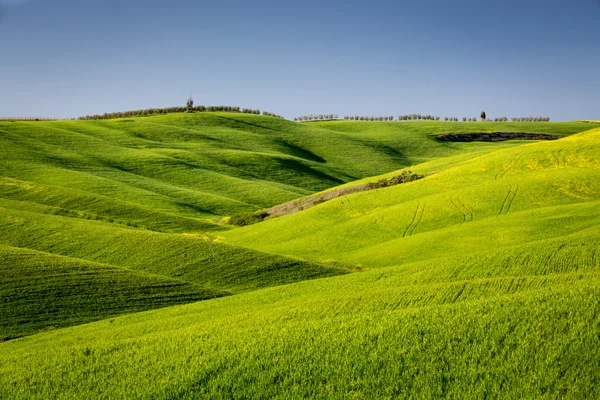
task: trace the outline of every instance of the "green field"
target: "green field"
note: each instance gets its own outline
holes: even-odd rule
[[[97,121],[0,122],[0,398],[46,399],[51,398],[354,398],[600,398],[600,220],[600,127],[590,122],[544,123],[461,123],[425,121],[385,122],[326,121],[299,124],[277,118],[231,113],[198,113]],[[339,197],[303,211],[240,228],[222,224],[224,217],[252,212],[320,192],[388,178],[407,170],[426,176],[420,180]],[[435,134],[514,132],[558,135],[557,141],[439,142]]]

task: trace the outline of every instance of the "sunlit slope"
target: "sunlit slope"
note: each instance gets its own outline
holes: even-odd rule
[[[104,317],[184,303],[308,279],[347,273],[345,269],[302,261],[207,241],[197,237],[160,233],[116,226],[109,223],[94,221],[84,221],[66,217],[0,207],[0,293],[2,320],[0,327],[0,338],[8,338],[33,333],[43,328],[66,326],[96,320]]]
[[[95,219],[167,232],[200,232],[225,229],[212,223],[219,217],[271,206],[357,179],[392,171],[421,161],[474,152],[486,152],[521,143],[442,143],[435,140],[432,133],[468,130],[539,131],[563,135],[577,133],[590,126],[584,123],[518,124],[464,124],[415,122],[387,123],[334,122],[313,124],[299,124],[275,118],[252,115],[223,113],[169,114],[168,115],[120,120],[96,121],[0,122],[0,198],[39,204],[49,207],[46,212],[78,218]]]
[[[43,399],[59,394],[65,398],[83,397],[172,398],[389,398],[408,397],[491,398],[516,399],[539,397],[564,397],[597,398],[600,379],[598,337],[600,333],[600,275],[597,269],[586,272],[565,272],[557,274],[421,284],[407,284],[404,271],[395,267],[269,289],[60,330],[0,344],[0,396],[12,398]]]
[[[331,259],[374,267],[391,266],[457,254],[507,247],[570,234],[596,226],[600,220],[598,204],[600,197],[600,129],[552,142],[536,143],[499,151],[461,162],[456,166],[444,169],[421,180],[393,187],[360,193],[337,199],[299,213],[271,220],[224,234],[230,242],[282,254],[290,254],[316,259]]]

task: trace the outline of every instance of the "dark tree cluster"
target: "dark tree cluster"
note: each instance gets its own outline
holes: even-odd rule
[[[251,225],[262,221],[270,215],[264,210],[258,210],[260,211],[236,214],[231,216],[228,222],[229,225],[244,226]]]
[[[60,120],[55,118],[37,117],[18,117],[8,118],[0,117],[0,122],[5,122],[26,121],[53,121]]]
[[[278,118],[284,119],[285,118],[277,114],[265,111],[264,110],[262,114],[265,116],[273,117]]]
[[[239,112],[243,113],[259,115],[261,114],[261,111],[258,109],[252,109],[244,108],[239,111]],[[213,111],[211,110],[204,110],[207,111]],[[234,109],[232,112],[236,112]]]
[[[343,118],[346,120],[361,121],[393,121],[395,117],[391,116],[351,116],[347,115]]]
[[[458,118],[454,117],[446,117],[445,116],[444,121],[454,122],[458,122],[459,120]]]
[[[150,109],[134,110],[121,112],[107,113],[100,115],[98,114],[89,116],[80,117],[79,120],[98,120],[133,117],[148,116],[166,114],[188,112],[229,112],[244,113],[260,115],[261,111],[258,109],[241,108],[236,106],[208,106],[200,105],[194,106],[191,97],[184,107],[151,108]],[[262,114],[274,117],[283,118],[274,113],[264,112]]]
[[[337,120],[339,115],[335,114],[317,114],[315,115],[311,114],[307,116],[302,116],[294,118],[294,121],[301,122],[305,121],[322,120]]]
[[[440,117],[429,115],[413,114],[409,114],[407,115],[402,115],[398,116],[398,120],[400,121],[415,120],[432,120],[439,121]]]
[[[379,180],[375,182],[371,182],[366,184],[366,189],[369,190],[398,185],[424,178],[422,175],[414,174],[410,171],[405,170],[399,175],[394,176],[389,179],[384,178]]]

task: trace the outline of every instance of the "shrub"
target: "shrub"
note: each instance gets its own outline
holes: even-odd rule
[[[232,215],[228,223],[232,225],[240,226],[244,226],[254,224],[262,221],[269,215],[265,210],[261,210],[251,213],[241,213]]]
[[[414,174],[410,171],[405,170],[399,175],[394,176],[388,179],[384,178],[379,180],[375,182],[371,182],[366,184],[366,189],[370,190],[392,186],[417,180],[423,178],[423,175]]]

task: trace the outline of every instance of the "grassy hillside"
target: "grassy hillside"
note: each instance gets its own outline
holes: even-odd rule
[[[3,320],[0,326],[0,337],[8,338],[33,333],[42,328],[68,325],[97,319],[101,317],[189,302],[313,278],[347,273],[346,269],[307,262],[211,242],[198,237],[169,234],[119,227],[103,222],[85,221],[29,211],[18,211],[0,207],[0,270],[1,274],[0,297],[4,301],[1,307],[12,317]],[[45,317],[39,318],[42,309]]]
[[[0,398],[399,398],[466,398],[599,397],[600,284],[600,128],[551,142],[452,143],[435,141],[438,133],[513,131],[567,136],[594,126],[588,123],[511,124],[417,122],[381,123],[331,121],[302,124],[251,115],[207,113],[172,115],[117,121],[60,121],[37,123],[0,123],[0,315],[0,337],[10,339],[48,329],[52,330],[0,343]],[[338,198],[304,211],[235,230],[213,223],[221,216],[264,208],[319,191],[389,177],[408,166],[425,179]]]
[[[277,253],[307,257],[317,260],[335,260],[370,267],[393,266],[468,252],[496,249],[569,234],[593,227],[598,223],[597,203],[600,199],[598,143],[600,131],[594,130],[558,141],[530,144],[469,159],[444,167],[434,174],[414,182],[338,198],[308,210],[222,234],[232,243]],[[410,168],[415,172],[428,172],[431,164]]]
[[[457,158],[485,154],[496,149],[516,146],[523,143],[442,143],[435,140],[433,134],[467,129],[548,132],[566,136],[590,125],[583,123],[527,124],[461,124],[416,122],[392,123],[329,122],[302,124],[262,116],[222,113],[200,113],[104,121],[0,122],[0,216],[1,294],[7,316],[0,327],[0,337],[8,339],[55,327],[69,326],[116,315],[189,302],[308,279],[347,273],[350,269],[329,263],[322,265],[208,242],[200,238],[206,232],[225,230],[229,227],[213,223],[220,217],[238,212],[251,211],[357,179],[396,169],[423,159],[455,163]],[[355,259],[347,259],[344,264],[356,264]],[[153,231],[187,236],[159,234]]]
[[[0,288],[0,337],[5,340],[45,330],[75,325],[123,314],[203,300],[228,294],[228,292],[206,289],[182,280],[104,264],[32,250],[0,245],[0,271],[2,278]]]
[[[439,283],[406,284],[402,268],[391,268],[302,283],[124,317],[33,336],[0,344],[0,396],[15,398],[48,398],[60,393],[61,397],[136,398],[394,398],[403,397],[496,398],[515,399],[545,397],[594,398],[598,396],[600,346],[599,271],[569,272],[539,276],[520,275],[516,264],[511,277]]]
[[[424,160],[478,151],[483,152],[520,143],[442,143],[435,140],[431,133],[462,131],[468,124],[412,122],[394,123],[329,122],[310,124],[299,124],[275,118],[231,113],[170,114],[169,115],[119,120],[93,121],[0,122],[0,198],[39,204],[49,207],[46,212],[77,218],[94,219],[167,232],[202,232],[225,229],[212,223],[222,216],[268,207],[354,180],[392,171]],[[469,129],[544,132],[566,135],[586,130],[590,124],[579,123],[524,124],[475,124]]]

